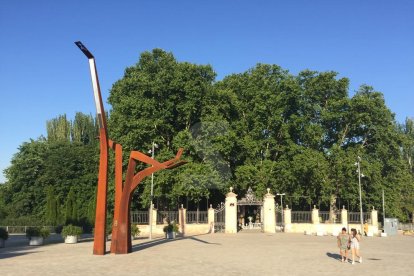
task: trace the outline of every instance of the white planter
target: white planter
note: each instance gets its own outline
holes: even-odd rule
[[[174,232],[167,232],[166,235],[167,237],[165,238],[170,239],[175,239],[176,235],[176,233]]]
[[[76,236],[69,235],[65,237],[65,243],[68,244],[76,244],[78,241],[78,237]]]
[[[44,241],[43,237],[33,236],[35,237],[31,237],[29,241],[29,245],[32,246],[38,246],[43,245]]]
[[[4,248],[5,246],[5,240],[1,238],[0,239],[0,248]]]

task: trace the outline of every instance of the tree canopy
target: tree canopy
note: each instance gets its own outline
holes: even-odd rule
[[[179,147],[185,148],[184,158],[191,162],[180,169],[161,172],[155,175],[154,190],[158,208],[174,208],[188,200],[198,206],[202,202],[219,203],[231,185],[242,196],[250,186],[261,197],[269,187],[273,193],[286,192],[286,203],[296,209],[308,210],[313,204],[324,210],[344,207],[357,211],[359,206],[358,179],[355,163],[361,157],[363,209],[381,208],[383,189],[386,196],[386,213],[406,221],[414,209],[413,159],[414,151],[414,122],[409,118],[403,123],[396,122],[392,111],[386,106],[383,94],[365,83],[350,97],[349,80],[332,71],[324,72],[305,70],[295,75],[277,65],[259,63],[245,72],[232,74],[217,82],[212,66],[177,61],[173,55],[160,49],[142,53],[136,64],[126,69],[123,77],[113,84],[108,101],[112,107],[108,119],[109,137],[124,147],[124,166],[130,151],[137,150],[147,153],[154,141],[158,145],[154,157],[161,161],[172,157]],[[65,214],[65,202],[72,187],[80,213],[74,218],[91,217],[97,176],[97,129],[94,117],[79,113],[72,122],[63,115],[47,122],[48,137],[24,143],[13,158],[12,164],[6,171],[7,182],[0,189],[3,198],[0,202],[0,217],[14,217],[38,214],[54,219],[54,201],[46,192],[49,186],[53,188],[61,214]],[[133,208],[145,208],[149,207],[150,179],[145,179],[134,195]]]

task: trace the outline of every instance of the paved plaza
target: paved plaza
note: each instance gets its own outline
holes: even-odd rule
[[[133,253],[126,255],[114,255],[96,256],[92,255],[93,242],[88,238],[75,245],[63,244],[58,236],[52,237],[45,246],[29,247],[23,237],[12,236],[7,242],[6,248],[0,248],[0,275],[162,275],[350,275],[414,275],[414,237],[402,235],[384,238],[375,237],[362,239],[363,264],[340,263],[335,237],[329,236],[322,237],[280,233],[272,234],[241,232],[237,234],[210,234],[167,240],[160,238],[155,239],[151,242],[145,238],[133,240]]]

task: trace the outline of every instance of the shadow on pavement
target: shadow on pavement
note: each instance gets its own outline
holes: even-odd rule
[[[341,256],[340,255],[336,253],[332,253],[328,252],[326,255],[331,258],[335,259],[336,260],[341,260]]]
[[[0,259],[2,259],[21,256],[35,253],[42,252],[40,249],[44,246],[48,246],[59,243],[63,243],[63,238],[57,234],[53,234],[44,240],[44,245],[40,246],[29,246],[29,242],[25,235],[21,234],[16,235],[14,234],[9,236],[9,239],[7,240],[4,248],[0,248]]]
[[[0,260],[3,259],[15,257],[27,255],[37,253],[42,251],[27,251],[27,248],[11,248],[11,250],[1,250],[0,253]]]
[[[198,238],[195,236],[189,236],[187,237],[178,237],[174,239],[159,239],[141,243],[140,244],[136,244],[132,246],[132,252],[149,248],[159,245],[171,242],[176,242],[182,240],[187,240],[187,239],[206,244],[217,245],[222,245],[218,243],[211,243]],[[202,235],[196,235],[199,236],[204,236]],[[209,234],[205,234],[203,235],[207,235]]]
[[[222,245],[218,243],[212,243],[199,239],[194,236],[192,236],[184,238],[187,239],[195,240],[195,241],[207,244],[218,245]]]

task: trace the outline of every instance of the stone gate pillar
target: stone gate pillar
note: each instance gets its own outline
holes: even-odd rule
[[[210,203],[210,208],[208,210],[208,222],[210,229],[210,233],[214,233],[214,207],[213,209],[211,204]]]
[[[290,232],[292,231],[291,214],[291,208],[290,210],[287,204],[286,207],[283,211],[284,219],[284,232]]]
[[[343,204],[343,209],[341,211],[341,221],[342,227],[346,227],[347,229],[348,225],[348,211],[346,210],[344,205]],[[346,230],[349,231],[349,229]]]
[[[312,211],[312,223],[314,224],[318,224],[320,223],[319,216],[319,209],[316,208],[316,205],[314,205],[314,209]]]
[[[233,189],[234,188],[230,187],[230,192],[226,194],[225,205],[225,233],[237,233],[237,194],[233,193]]]
[[[376,208],[372,207],[373,209],[371,211],[371,225],[374,226],[378,226],[378,211],[374,209]]]
[[[179,232],[181,232],[183,236],[185,235],[186,221],[186,208],[183,207],[183,204],[181,204],[181,208],[179,210],[179,216],[178,220],[180,221],[176,222],[179,224]]]
[[[157,223],[157,210],[158,209],[154,208],[154,203],[153,205],[151,217],[151,222],[149,223],[151,223],[153,227],[155,227]]]
[[[272,194],[270,194],[270,190],[268,187],[267,192],[267,193],[264,197],[263,207],[264,215],[263,221],[264,225],[264,232],[267,233],[275,233],[276,228],[275,217],[275,199],[274,201],[275,196]]]

